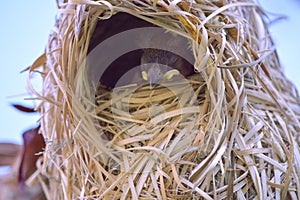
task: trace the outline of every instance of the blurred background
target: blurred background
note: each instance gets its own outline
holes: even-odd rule
[[[16,2],[12,1],[6,1],[1,4],[3,9],[0,13],[2,21],[0,43],[1,67],[0,78],[1,82],[0,87],[0,142],[7,142],[22,143],[21,136],[23,131],[35,126],[39,118],[38,114],[32,114],[22,113],[13,108],[10,104],[15,103],[25,105],[29,107],[35,107],[34,102],[28,99],[33,98],[28,93],[28,89],[26,85],[27,73],[21,73],[19,72],[31,65],[34,60],[43,53],[51,29],[55,22],[56,8],[56,1],[52,0],[39,1],[29,0]],[[269,13],[272,20],[277,17],[271,13],[276,13],[286,15],[286,19],[272,23],[270,29],[275,41],[281,62],[287,77],[300,89],[300,68],[297,60],[299,55],[300,40],[299,36],[300,28],[300,2],[295,0],[284,1],[280,0],[258,0]],[[38,91],[40,90],[39,81],[40,80],[36,79],[36,87]]]

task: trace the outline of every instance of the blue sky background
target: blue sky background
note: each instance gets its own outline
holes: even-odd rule
[[[30,65],[37,57],[43,53],[51,29],[54,23],[56,11],[56,2],[53,0],[47,0],[41,1],[27,0],[17,2],[11,1],[6,1],[2,3],[2,10],[0,13],[1,24],[0,39],[0,49],[1,67],[0,78],[1,82],[0,87],[0,141],[21,143],[21,133],[25,130],[33,126],[40,116],[36,115],[29,115],[18,111],[11,107],[9,103],[21,103],[32,107],[34,104],[30,101],[24,101],[24,98],[30,97],[27,93],[26,79],[27,73],[20,74],[20,71]],[[259,0],[268,11],[275,13],[280,13],[288,16],[288,19],[280,21],[272,25],[271,29],[283,67],[288,78],[292,80],[299,89],[300,87],[300,70],[298,61],[300,42],[299,34],[300,32],[300,5],[299,1],[293,0]]]
[[[0,141],[21,143],[21,133],[26,130],[32,127],[38,119],[38,115],[22,113],[10,106],[11,103],[18,103],[25,104],[32,107],[33,105],[32,101],[24,101],[24,98],[31,97],[25,93],[28,93],[26,83],[27,73],[20,74],[20,71],[31,65],[36,58],[43,53],[45,45],[47,42],[48,36],[55,20],[56,8],[56,2],[52,0],[37,1],[37,0],[15,1],[6,1],[1,3],[2,7],[2,11],[0,13],[1,24],[0,35],[0,60],[1,58],[0,84]]]

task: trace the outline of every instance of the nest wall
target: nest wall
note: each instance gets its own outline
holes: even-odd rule
[[[300,156],[299,151],[300,111],[299,96],[294,86],[284,75],[277,56],[275,46],[268,32],[267,17],[260,6],[252,1],[199,1],[169,1],[125,0],[123,1],[67,1],[58,3],[59,8],[56,23],[50,35],[45,54],[39,58],[31,68],[32,74],[40,63],[45,63],[41,72],[43,80],[43,89],[40,94],[30,87],[42,102],[38,108],[41,112],[41,131],[47,143],[42,162],[38,162],[39,178],[48,199],[245,199],[300,199]],[[173,92],[160,87],[154,92],[146,86],[138,89],[125,101],[129,86],[120,88],[116,91],[117,97],[112,97],[110,92],[97,87],[90,87],[87,72],[89,44],[98,20],[109,20],[111,16],[119,12],[124,12],[187,38],[190,42],[194,58],[195,74],[187,79],[193,92],[188,94],[184,84],[179,81],[174,84],[168,83]],[[158,104],[164,112],[154,113],[152,119],[149,115],[151,102]],[[131,108],[130,116],[121,110]],[[93,92],[91,88],[97,88],[96,101]],[[178,97],[184,99],[183,103],[178,101]]]

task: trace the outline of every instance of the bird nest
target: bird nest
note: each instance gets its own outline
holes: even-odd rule
[[[300,156],[299,152],[300,110],[300,100],[293,84],[287,80],[283,73],[271,38],[267,29],[265,15],[260,6],[252,1],[167,1],[125,0],[123,1],[76,1],[60,2],[56,24],[50,36],[46,51],[31,67],[31,72],[36,71],[38,66],[44,63],[41,73],[43,80],[43,89],[40,94],[30,87],[42,102],[38,108],[41,112],[41,131],[47,143],[42,162],[38,162],[39,178],[48,199],[229,199],[300,199]],[[87,59],[94,49],[112,36],[105,34],[114,28],[122,29],[122,24],[128,25],[126,30],[143,27],[140,23],[146,22],[174,34],[179,35],[187,39],[192,53],[194,73],[180,78],[176,76],[154,87],[130,81],[121,85],[110,85],[109,81],[117,76],[116,67],[96,83],[92,77],[96,73],[88,67],[99,62]],[[132,19],[123,24],[122,19],[112,21],[116,13],[124,13],[141,21],[131,26]],[[100,48],[100,53],[108,53],[111,43]],[[128,40],[123,39],[117,42],[120,47],[114,48],[114,52],[122,48],[122,43]],[[123,67],[124,62],[117,62],[116,66]]]

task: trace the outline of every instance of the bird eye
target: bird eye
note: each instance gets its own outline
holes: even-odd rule
[[[157,72],[160,77],[162,74],[161,70],[160,70]]]

